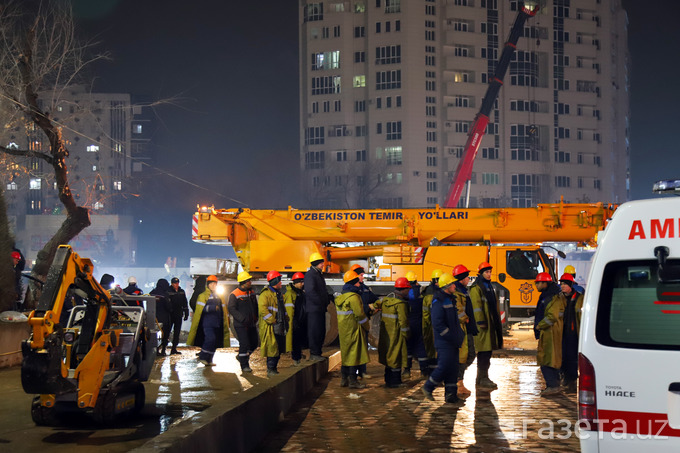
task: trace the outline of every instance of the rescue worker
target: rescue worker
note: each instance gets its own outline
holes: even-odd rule
[[[408,297],[412,287],[406,277],[399,277],[395,282],[395,297],[388,296],[376,303],[380,306],[382,313],[380,324],[379,350],[379,362],[385,366],[384,378],[386,387],[395,388],[403,386],[402,381],[402,369],[408,365],[408,351],[407,342],[410,335]]]
[[[562,360],[562,339],[564,304],[564,297],[560,297],[560,289],[548,273],[542,272],[536,275],[535,285],[540,294],[535,311],[534,328],[535,336],[538,340],[537,359],[547,387],[541,392],[541,396],[548,396],[560,393],[560,379],[559,372]]]
[[[170,286],[166,279],[161,278],[157,282],[155,288],[151,290],[149,294],[155,296],[156,314],[156,319],[161,328],[162,336],[162,340],[157,352],[159,356],[166,356],[165,347],[163,341],[167,342],[170,326],[170,314],[169,301],[167,297],[167,293]]]
[[[474,338],[474,342],[477,353],[477,369],[476,388],[484,390],[494,390],[498,388],[497,384],[490,380],[488,373],[493,349],[494,350],[503,348],[502,326],[498,306],[498,298],[491,282],[492,266],[487,262],[482,262],[478,267],[478,276],[469,292],[475,318],[479,332]]]
[[[21,253],[18,249],[13,249],[11,256],[13,265],[15,289],[16,295],[15,303],[15,307],[18,311],[21,306],[21,301],[23,289],[22,284],[22,272],[25,267],[25,260]]]
[[[233,319],[234,328],[239,344],[239,348],[237,356],[242,372],[250,373],[252,370],[249,365],[249,359],[251,355],[259,345],[259,338],[257,329],[258,315],[258,305],[257,298],[252,288],[252,277],[247,271],[242,271],[237,276],[238,287],[231,292],[228,299],[228,310]]]
[[[576,283],[575,279],[576,277],[576,271],[573,265],[567,265],[564,269],[564,274],[569,274],[574,278],[574,282],[572,286],[573,290],[579,293],[584,294],[584,288]]]
[[[286,336],[286,350],[290,351],[294,366],[299,366],[302,358],[302,348],[306,345],[307,328],[305,307],[304,274],[300,272],[295,272],[292,277],[292,281],[287,287],[286,293],[284,295],[284,301],[287,314],[291,324]]]
[[[282,278],[280,273],[276,271],[270,271],[267,275],[268,286],[263,289],[258,300],[260,345],[260,352],[262,357],[266,357],[267,369],[267,376],[270,377],[279,374],[277,367],[281,353],[286,352],[286,335],[289,324],[282,293],[281,294],[282,282]]]
[[[437,359],[434,338],[431,316],[431,308],[434,295],[439,288],[438,281],[443,272],[441,269],[434,269],[431,274],[431,282],[423,293],[423,312],[422,327],[423,341],[428,361],[427,362],[428,366],[423,377],[427,377],[437,367]]]
[[[359,288],[360,280],[356,272],[349,270],[343,276],[344,284],[341,295],[335,298],[334,302],[337,310],[338,330],[341,355],[341,387],[358,388],[364,388],[366,385],[357,380],[358,365],[367,364],[369,360],[367,345],[365,337],[369,328],[368,319],[364,312]]]
[[[577,391],[578,367],[578,341],[580,329],[581,313],[584,295],[575,290],[575,283],[573,275],[566,273],[560,277],[560,287],[564,300],[565,308],[563,320],[562,349],[562,365],[561,369],[563,377],[563,387],[566,392],[573,393]]]
[[[228,308],[222,297],[217,294],[218,278],[214,275],[209,275],[206,280],[207,287],[197,298],[196,307],[186,345],[202,347],[197,360],[205,366],[214,366],[213,358],[217,348],[228,347],[230,344]]]
[[[310,353],[310,360],[315,361],[322,361],[326,359],[322,355],[322,348],[326,333],[326,311],[330,301],[325,281],[322,272],[324,260],[320,253],[315,252],[310,255],[310,269],[305,273],[304,282],[308,330],[308,337]]]
[[[421,287],[417,280],[415,272],[409,271],[405,277],[409,283],[410,289],[407,295],[408,305],[408,318],[410,330],[410,335],[407,341],[407,346],[408,354],[406,366],[403,371],[403,378],[410,379],[412,362],[414,357],[418,360],[419,368],[422,376],[428,374],[428,359],[423,340],[423,332],[422,328],[423,320],[423,297],[421,294]]]
[[[170,354],[182,354],[176,349],[179,343],[182,320],[187,320],[189,314],[187,298],[185,292],[179,285],[179,279],[176,277],[172,277],[170,287],[167,291],[167,298],[169,302],[170,314],[168,328],[163,333],[162,350],[164,353],[169,340],[170,330],[173,330],[173,345]]]
[[[123,292],[128,295],[142,295],[143,291],[137,286],[137,278],[131,275],[128,279],[128,286],[123,289]],[[128,305],[137,306],[144,306],[140,300],[135,301],[126,301]]]
[[[455,280],[455,287],[454,298],[458,312],[461,328],[466,333],[466,341],[464,341],[459,353],[458,386],[458,396],[465,398],[472,393],[464,385],[464,374],[467,368],[471,365],[475,358],[474,337],[478,332],[473,310],[467,287],[470,280],[469,275],[469,271],[464,265],[460,264],[454,267],[453,272]]]
[[[434,334],[434,340],[438,356],[437,365],[428,378],[421,390],[427,400],[434,400],[432,391],[443,382],[445,387],[445,402],[460,406],[464,403],[457,395],[458,389],[457,385],[459,360],[459,350],[466,338],[465,333],[461,328],[455,301],[453,294],[455,292],[454,277],[448,273],[442,273],[438,279],[439,288],[436,288],[432,302],[431,314]]]
[[[369,320],[369,332],[370,330],[370,319],[374,310],[374,304],[378,301],[378,297],[373,292],[364,282],[365,269],[359,264],[355,264],[349,269],[356,272],[360,280],[360,293],[362,300],[364,311]],[[370,379],[371,377],[367,372],[366,364],[358,366],[358,377],[361,379]],[[368,347],[368,335],[366,335],[366,341]]]

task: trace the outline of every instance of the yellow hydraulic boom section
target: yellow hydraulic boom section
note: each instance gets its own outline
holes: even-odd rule
[[[434,244],[572,242],[592,244],[598,231],[602,230],[615,210],[614,206],[600,203],[590,204],[573,204],[560,202],[555,204],[541,204],[534,208],[478,209],[451,209],[447,208],[351,210],[298,210],[290,207],[286,210],[218,209],[202,206],[194,216],[193,241],[232,246],[245,269],[264,272],[267,268],[282,271],[295,271],[307,269],[310,252],[321,252],[326,258],[327,262],[366,258],[386,254],[385,244],[398,244],[425,248]]]

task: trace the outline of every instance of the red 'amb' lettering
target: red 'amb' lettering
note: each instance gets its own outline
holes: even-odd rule
[[[667,238],[676,238],[676,231],[680,233],[680,219],[678,219],[678,224],[679,226],[677,230],[675,228],[675,219],[670,218],[662,220],[656,219],[651,219],[649,227],[650,239],[654,239],[658,238],[662,239]],[[647,239],[647,235],[645,229],[641,220],[634,220],[632,224],[629,236],[629,240],[638,239]]]

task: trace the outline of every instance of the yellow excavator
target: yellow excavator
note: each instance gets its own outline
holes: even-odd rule
[[[148,379],[156,354],[158,332],[155,322],[155,305],[148,296],[134,296],[129,298],[112,294],[94,279],[92,261],[81,257],[67,245],[61,245],[49,270],[37,308],[29,316],[28,323],[32,330],[30,337],[22,343],[23,359],[21,373],[22,386],[27,393],[37,395],[32,402],[31,414],[35,424],[52,426],[62,424],[62,412],[84,411],[101,423],[112,423],[119,415],[139,412],[144,407],[145,391],[143,383]],[[134,304],[133,300],[146,299],[147,308]]]

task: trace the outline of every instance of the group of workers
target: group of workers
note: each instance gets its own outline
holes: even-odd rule
[[[240,345],[237,356],[243,372],[252,372],[249,358],[259,345],[261,356],[267,359],[267,376],[276,375],[280,354],[290,351],[294,366],[299,366],[303,348],[310,347],[310,360],[325,360],[320,351],[325,337],[325,313],[330,302],[336,307],[341,358],[341,387],[364,388],[363,380],[367,378],[369,320],[374,313],[381,312],[378,357],[384,368],[385,387],[392,388],[404,386],[402,379],[410,379],[413,362],[417,360],[421,375],[426,380],[421,390],[426,399],[433,399],[433,389],[443,384],[446,402],[459,405],[472,392],[464,386],[465,370],[477,359],[476,390],[492,391],[499,387],[489,377],[492,352],[503,347],[503,336],[498,299],[491,281],[492,267],[487,261],[478,265],[476,281],[470,286],[470,271],[460,263],[449,273],[437,269],[432,272],[430,284],[422,290],[413,271],[395,280],[393,293],[379,299],[364,282],[364,269],[357,263],[344,274],[342,292],[335,297],[329,294],[322,272],[324,259],[315,252],[310,258],[310,268],[306,273],[296,272],[284,292],[281,273],[271,270],[266,277],[268,284],[257,297],[252,287],[252,276],[244,271],[237,276],[238,287],[230,294],[226,303],[217,293],[217,277],[208,277],[205,291],[199,294],[187,344],[201,346],[198,362],[211,367],[216,348],[229,345],[229,315],[233,316],[234,328]],[[560,379],[565,390],[575,390],[578,367],[578,334],[583,297],[582,290],[575,282],[573,269],[567,268],[557,284],[547,272],[539,273],[534,280],[540,295],[536,311],[534,327],[538,344],[538,362],[546,383],[542,397],[562,392]]]

